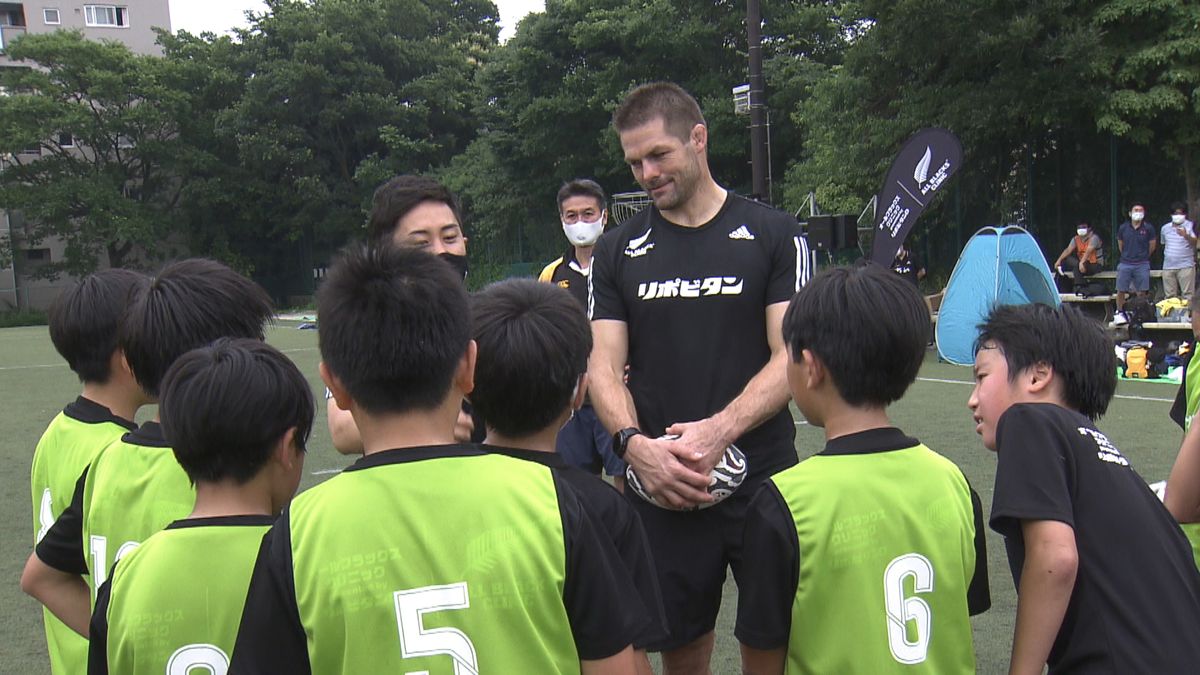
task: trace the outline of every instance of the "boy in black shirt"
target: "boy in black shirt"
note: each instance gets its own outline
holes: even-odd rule
[[[600,531],[609,536],[633,584],[629,597],[644,606],[642,626],[633,643],[638,655],[639,672],[653,673],[643,651],[645,646],[665,637],[662,603],[654,565],[640,517],[615,488],[582,468],[570,464],[556,451],[558,431],[583,407],[587,389],[587,360],[592,347],[591,329],[582,309],[563,288],[526,279],[512,279],[490,285],[472,298],[473,333],[477,346],[475,386],[470,399],[485,421],[487,432],[484,449],[552,467],[575,490]]]
[[[1040,673],[1047,662],[1052,672],[1160,673],[1194,672],[1200,660],[1200,579],[1187,542],[1174,520],[1119,450],[1095,427],[1093,420],[1105,412],[1116,387],[1111,346],[1101,327],[1073,308],[1026,305],[995,308],[981,328],[975,365],[976,386],[968,402],[985,446],[999,455],[990,526],[1004,536],[1019,599],[1010,673]]]

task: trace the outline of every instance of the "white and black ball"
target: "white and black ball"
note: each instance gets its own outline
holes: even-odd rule
[[[726,449],[722,457],[709,474],[709,483],[707,492],[713,497],[713,501],[698,505],[701,509],[710,507],[721,502],[734,493],[743,482],[747,474],[747,463],[744,453],[734,445],[730,445]],[[665,508],[671,508],[658,501],[646,491],[633,467],[629,466],[626,472],[626,484],[637,495],[652,504]],[[666,435],[659,438],[666,440],[678,439],[678,435]]]

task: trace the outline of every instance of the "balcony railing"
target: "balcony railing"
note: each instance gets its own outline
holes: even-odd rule
[[[26,33],[26,26],[11,26],[5,25],[0,27],[0,53],[4,53],[8,44],[17,37]]]

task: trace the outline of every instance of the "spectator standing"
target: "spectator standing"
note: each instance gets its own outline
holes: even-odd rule
[[[911,283],[915,286],[919,286],[919,281],[926,276],[926,269],[916,254],[902,244],[892,264],[892,271]]]
[[[1128,319],[1123,312],[1127,294],[1147,295],[1150,287],[1150,259],[1157,247],[1157,239],[1151,229],[1144,225],[1145,211],[1144,204],[1134,203],[1130,211],[1130,220],[1122,224],[1118,230],[1117,241],[1120,256],[1117,268],[1117,313],[1113,322],[1114,326],[1128,324]]]
[[[1164,294],[1166,298],[1177,297],[1190,302],[1194,290],[1196,237],[1194,223],[1187,218],[1187,206],[1181,202],[1175,202],[1171,208],[1171,220],[1161,227],[1161,240],[1164,250],[1163,273]]]

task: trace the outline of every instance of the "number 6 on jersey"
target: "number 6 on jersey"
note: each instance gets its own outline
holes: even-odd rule
[[[424,587],[394,592],[394,597],[403,659],[443,654],[454,658],[455,675],[478,675],[479,671],[475,649],[469,638],[459,630],[452,628],[425,629],[422,620],[425,613],[470,608],[467,583],[460,582],[454,584]]]
[[[922,598],[904,596],[904,583],[906,578],[912,577],[915,593],[932,592],[934,585],[934,570],[928,559],[917,553],[910,553],[895,558],[888,564],[884,576],[884,587],[889,649],[897,662],[910,665],[924,662],[928,653],[932,615],[930,607]],[[915,639],[909,640],[907,626],[910,621],[915,622]]]

